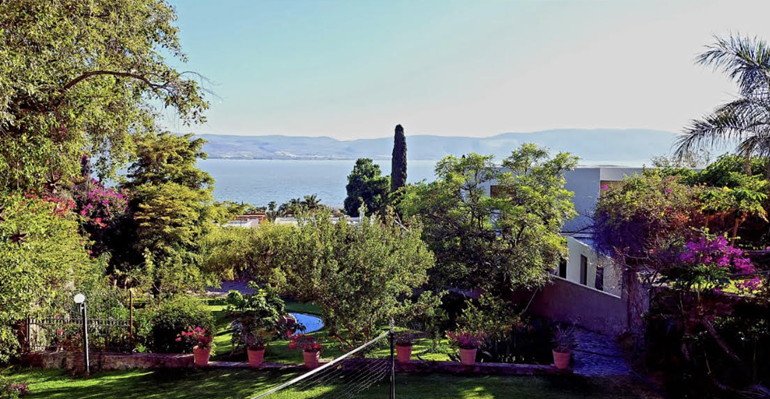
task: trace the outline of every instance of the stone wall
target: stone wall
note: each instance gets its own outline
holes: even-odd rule
[[[555,276],[553,282],[538,291],[532,300],[529,311],[559,322],[573,323],[595,332],[615,336],[626,332],[628,328],[628,321],[626,301],[617,296],[569,281]]]
[[[92,372],[104,370],[141,369],[164,368],[187,368],[193,366],[193,354],[169,354],[135,353],[130,354],[97,352],[90,354],[90,368]],[[81,371],[85,369],[83,353],[77,352],[34,352],[25,355],[22,360],[24,364],[31,367],[50,368],[57,368],[70,370]]]

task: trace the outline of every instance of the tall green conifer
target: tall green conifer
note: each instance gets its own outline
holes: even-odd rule
[[[392,155],[391,182],[391,192],[395,192],[400,188],[406,185],[407,173],[407,152],[406,141],[403,128],[400,124],[395,127],[394,145]]]

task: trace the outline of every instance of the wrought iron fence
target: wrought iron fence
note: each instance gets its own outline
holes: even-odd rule
[[[57,306],[45,311],[33,310],[33,316],[26,320],[26,347],[28,351],[83,351],[83,321],[81,308],[72,298],[78,293],[84,294],[86,298],[89,350],[99,352],[130,352],[133,348],[133,294],[129,291],[118,289],[113,290],[78,292],[73,290],[57,292]]]

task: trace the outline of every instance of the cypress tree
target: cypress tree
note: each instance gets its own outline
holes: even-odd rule
[[[405,186],[407,177],[407,150],[405,137],[403,128],[400,124],[395,127],[394,145],[392,155],[391,182],[391,192],[395,192],[401,187]]]

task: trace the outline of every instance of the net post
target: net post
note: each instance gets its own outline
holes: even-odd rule
[[[394,322],[391,317],[390,324],[389,334],[390,354],[391,369],[390,388],[390,399],[395,399],[395,361],[394,352],[395,348],[394,345],[395,341],[394,334]]]

